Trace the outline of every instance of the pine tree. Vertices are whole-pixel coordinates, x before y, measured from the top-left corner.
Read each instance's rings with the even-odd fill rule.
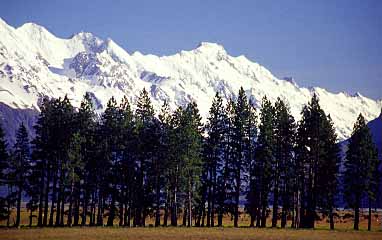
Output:
[[[290,112],[288,105],[282,100],[278,98],[275,104],[275,128],[274,132],[275,138],[275,156],[273,164],[273,206],[272,227],[276,227],[277,224],[279,196],[281,196],[282,207],[281,222],[281,227],[285,228],[287,220],[287,215],[293,205],[292,200],[293,188],[293,184],[295,176],[294,154],[295,130],[295,122],[293,117]]]
[[[11,164],[10,171],[14,178],[14,184],[17,188],[16,193],[16,204],[17,202],[16,210],[17,208],[15,227],[19,227],[20,223],[21,215],[21,207],[22,197],[25,192],[26,185],[26,181],[28,174],[29,169],[28,169],[30,154],[29,139],[27,131],[25,125],[22,123],[19,128],[16,135],[16,142],[13,149],[13,161]]]
[[[47,226],[48,208],[48,204],[50,188],[49,186],[51,179],[52,174],[51,165],[53,155],[51,146],[52,140],[52,133],[50,130],[50,125],[52,121],[52,115],[54,100],[49,100],[48,98],[44,98],[41,106],[40,107],[40,113],[36,123],[34,127],[36,135],[32,142],[32,160],[34,163],[34,172],[35,178],[39,182],[35,184],[38,185],[38,226]]]
[[[109,203],[109,214],[107,222],[107,226],[113,226],[113,224],[116,212],[117,190],[118,181],[119,177],[117,169],[118,169],[117,146],[117,137],[120,132],[119,124],[120,118],[120,113],[117,104],[116,100],[112,97],[108,102],[107,107],[102,117],[102,125],[101,129],[103,138],[104,136],[103,147],[103,156],[105,157],[103,165],[104,169],[102,175],[104,177],[105,185],[101,187],[103,194],[107,194],[110,200]],[[102,218],[102,210],[99,217]],[[100,218],[100,224],[103,222]],[[103,205],[101,202],[99,205]],[[104,210],[104,207],[101,209]]]
[[[171,225],[176,226],[177,222],[178,208],[183,201],[183,225],[188,226],[192,225],[193,206],[195,205],[195,200],[200,196],[196,195],[199,191],[199,177],[201,173],[202,161],[201,157],[202,145],[202,129],[201,120],[197,106],[195,103],[189,103],[185,109],[179,107],[173,114],[171,123],[170,140],[169,178],[171,189]]]
[[[91,207],[90,216],[90,225],[94,225],[95,221],[94,214],[96,201],[95,197],[96,185],[96,181],[97,176],[95,176],[96,172],[94,161],[94,156],[96,152],[95,144],[96,146],[95,137],[96,117],[91,97],[87,92],[84,96],[79,109],[75,116],[76,127],[75,132],[81,140],[80,143],[80,149],[83,165],[83,170],[77,173],[80,180],[75,183],[73,195],[74,195],[73,224],[75,226],[79,225],[80,213],[80,206],[82,207],[81,224],[85,226],[89,203]],[[89,202],[91,198],[91,204]]]
[[[334,230],[333,208],[334,210],[335,197],[338,190],[338,183],[339,167],[341,159],[340,158],[340,149],[337,143],[337,137],[333,123],[329,114],[326,119],[323,119],[322,124],[321,136],[322,148],[325,150],[321,158],[320,156],[318,167],[318,174],[319,176],[317,184],[318,192],[318,203],[321,208],[329,215],[330,229]]]
[[[230,213],[233,217],[235,214],[235,199],[235,179],[236,174],[235,169],[236,163],[234,139],[235,141],[235,102],[231,99],[228,100],[225,110],[226,120],[223,142],[224,148],[224,164],[222,172],[222,185],[221,190],[218,197],[219,201],[223,207],[223,212],[220,213],[218,217],[218,225],[221,226],[223,219],[223,213]]]
[[[9,166],[8,164],[9,162],[9,155],[7,149],[7,142],[6,142],[2,126],[0,125],[0,187],[6,187],[8,182],[7,178],[7,174],[6,172]],[[8,219],[10,214],[9,210],[7,206],[8,206],[6,197],[0,196],[0,218],[1,220]]]
[[[250,222],[250,227],[254,227],[254,225],[258,211],[259,204],[259,200],[258,189],[256,185],[257,184],[256,175],[255,152],[257,141],[257,120],[256,111],[254,105],[250,101],[249,108],[249,113],[248,136],[248,151],[249,173],[249,182],[247,194],[246,199],[247,200],[246,209],[249,214],[251,219]]]
[[[249,165],[247,153],[248,153],[248,137],[249,111],[248,101],[243,88],[240,88],[239,94],[236,103],[235,108],[235,112],[233,126],[233,137],[232,141],[233,151],[233,160],[234,182],[235,186],[234,193],[234,227],[238,227],[240,197],[242,186],[246,183],[247,179],[243,176],[247,175]]]
[[[360,113],[354,126],[352,134],[349,140],[348,149],[346,154],[344,180],[345,198],[348,206],[353,208],[355,212],[354,221],[354,229],[359,230],[359,209],[361,206],[361,200],[363,196],[367,196],[371,200],[372,198],[371,191],[373,191],[374,183],[375,171],[377,167],[377,152],[371,136],[370,131],[366,124],[364,117]]]
[[[135,191],[134,193],[135,177],[135,172],[136,164],[134,156],[137,154],[134,151],[135,145],[135,141],[136,137],[134,134],[134,118],[129,101],[128,101],[127,97],[124,97],[120,106],[121,116],[122,117],[121,124],[121,132],[119,142],[120,140],[122,154],[120,163],[121,181],[121,191],[119,201],[120,222],[119,225],[130,226],[132,215],[132,206],[134,201]]]
[[[261,227],[266,227],[266,213],[268,205],[268,199],[271,188],[272,178],[272,166],[275,161],[275,153],[274,148],[275,144],[274,133],[274,120],[275,112],[274,108],[269,100],[265,96],[262,101],[260,116],[259,134],[256,151],[256,166],[258,176],[257,179],[259,183],[260,200],[261,214]]]
[[[298,195],[300,208],[299,211],[299,227],[304,228],[314,228],[316,214],[316,210],[318,198],[319,186],[318,182],[320,165],[323,162],[320,160],[326,158],[325,153],[326,153],[325,144],[327,136],[324,135],[323,123],[327,121],[325,113],[320,107],[318,98],[315,93],[308,105],[303,108],[302,113],[302,118],[298,125],[297,139],[296,156],[298,176],[299,191]]]
[[[56,102],[56,104],[53,113],[54,114],[53,119],[51,132],[55,132],[52,137],[52,141],[55,161],[53,165],[54,171],[55,173],[54,178],[56,178],[58,186],[54,185],[53,188],[53,192],[56,188],[57,196],[57,207],[55,225],[57,226],[59,225],[63,227],[64,223],[65,205],[67,197],[68,189],[68,182],[66,182],[68,172],[65,166],[66,166],[69,161],[69,156],[68,156],[70,145],[71,140],[75,129],[74,128],[75,124],[74,109],[66,95],[61,101],[60,97]],[[53,217],[51,212],[51,219]],[[52,210],[53,213],[53,207]]]
[[[217,196],[219,191],[221,191],[221,185],[218,185],[218,177],[222,175],[222,171],[224,162],[224,144],[223,146],[224,139],[226,119],[224,107],[222,99],[217,92],[212,103],[209,114],[208,122],[206,126],[206,131],[207,137],[206,137],[204,153],[205,153],[205,163],[204,165],[206,178],[204,183],[208,192],[207,203],[208,207],[207,216],[207,227],[213,227],[215,223],[214,219],[215,215],[215,210],[217,203]],[[219,206],[219,215],[223,210],[223,206]],[[220,205],[224,204],[220,200]]]
[[[143,89],[137,101],[137,108],[135,113],[136,121],[137,147],[138,156],[137,185],[138,189],[139,189],[137,198],[141,200],[137,204],[136,214],[134,218],[134,225],[144,226],[146,217],[149,213],[149,210],[152,206],[154,195],[153,190],[155,178],[152,174],[155,166],[156,157],[154,152],[158,145],[158,134],[159,126],[155,120],[153,107],[147,91]]]
[[[188,204],[184,206],[185,216],[187,212],[187,226],[190,227],[192,226],[192,220],[194,200],[197,196],[197,190],[199,186],[199,178],[201,171],[201,167],[203,163],[201,158],[202,144],[202,127],[201,119],[198,108],[195,102],[190,102],[187,106],[184,112],[182,122],[181,129],[182,135],[182,140],[184,148],[181,157],[182,164],[181,173],[183,176],[183,188],[186,194],[187,198],[185,202]]]
[[[69,205],[67,223],[68,226],[72,226],[73,206],[75,201],[75,198],[79,195],[76,192],[81,179],[80,179],[83,171],[84,165],[84,158],[82,148],[83,142],[85,141],[83,137],[78,133],[74,133],[72,137],[68,151],[68,158],[69,158],[64,167],[64,169],[68,172],[66,180],[68,186],[70,186],[69,195]]]

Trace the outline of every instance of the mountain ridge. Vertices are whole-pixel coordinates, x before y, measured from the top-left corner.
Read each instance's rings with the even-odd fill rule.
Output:
[[[108,99],[114,95],[118,101],[126,94],[133,104],[140,91],[145,87],[150,92],[155,110],[159,110],[164,100],[168,100],[171,110],[190,101],[196,101],[200,109],[202,117],[206,118],[213,97],[218,90],[225,99],[235,98],[239,88],[243,87],[256,106],[260,105],[261,98],[265,95],[273,102],[278,97],[288,100],[293,116],[298,120],[303,106],[309,101],[314,92],[318,95],[322,106],[326,113],[331,115],[340,140],[348,138],[357,116],[361,111],[368,121],[377,118],[382,107],[382,100],[374,100],[358,94],[352,96],[344,92],[332,93],[320,87],[309,88],[301,87],[293,81],[278,79],[266,68],[242,55],[236,57],[229,55],[222,45],[216,43],[202,42],[194,49],[166,56],[158,56],[151,54],[143,54],[138,51],[130,54],[111,39],[103,40],[90,33],[81,32],[64,39],[55,36],[42,26],[32,23],[27,23],[17,28],[13,28],[0,18],[0,92],[0,102],[13,108],[24,109],[37,109],[42,96],[57,97],[68,95],[74,106],[78,107],[85,92],[91,92],[98,103],[98,111],[102,111]]]

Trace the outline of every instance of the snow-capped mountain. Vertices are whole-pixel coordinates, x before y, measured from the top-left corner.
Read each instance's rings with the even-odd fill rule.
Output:
[[[353,125],[359,113],[363,114],[367,120],[375,119],[380,113],[382,106],[382,100],[376,101],[357,93],[353,96],[345,93],[332,93],[320,88],[302,88],[288,78],[282,80],[275,77],[269,70],[243,56],[234,57],[229,55],[221,45],[204,42],[194,49],[167,56],[144,55],[138,52],[130,54],[110,39],[102,40],[91,34],[82,32],[67,39],[57,38],[43,27],[32,23],[27,23],[18,28],[13,28],[0,18],[0,102],[14,109],[33,109],[38,111],[39,102],[42,96],[58,97],[67,94],[75,106],[79,106],[84,93],[90,92],[99,111],[103,110],[109,98],[113,96],[120,100],[126,94],[133,102],[144,86],[151,94],[154,106],[158,111],[164,100],[167,100],[173,109],[190,101],[196,101],[203,117],[207,115],[211,102],[217,90],[226,98],[235,97],[242,85],[257,106],[265,94],[273,102],[279,96],[288,101],[293,115],[298,121],[302,107],[316,93],[319,97],[322,108],[331,115],[340,139],[345,139],[350,136]]]

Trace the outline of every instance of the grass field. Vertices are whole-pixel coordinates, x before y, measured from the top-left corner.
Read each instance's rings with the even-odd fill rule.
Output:
[[[184,228],[180,227],[140,228],[104,228],[100,227],[94,228],[85,227],[81,228],[46,228],[40,229],[36,228],[30,229],[0,229],[0,239],[4,240],[13,239],[42,239],[46,240],[50,239],[65,240],[75,239],[82,240],[88,239],[101,240],[139,239],[146,240],[179,239],[183,240],[204,239],[218,240],[219,239],[245,240],[252,239],[313,239],[334,239],[339,240],[344,239],[348,240],[367,239],[382,239],[382,232],[369,232],[361,231],[357,232],[351,231],[307,230],[277,229],[269,229],[233,228],[229,227],[223,228]]]
[[[231,219],[228,217],[224,217],[224,228],[206,228],[166,227],[162,227],[156,228],[152,227],[138,228],[129,228],[117,227],[117,220],[114,227],[81,227],[39,228],[35,227],[29,228],[25,226],[28,224],[28,213],[22,210],[22,217],[21,222],[24,226],[19,229],[10,228],[6,228],[4,221],[0,222],[0,240],[13,239],[61,239],[66,240],[77,239],[81,240],[88,239],[109,239],[113,240],[126,239],[142,239],[147,240],[154,239],[158,240],[165,239],[179,239],[183,240],[194,239],[235,239],[239,240],[244,239],[324,239],[344,239],[348,240],[365,239],[382,239],[382,231],[380,220],[380,216],[374,215],[371,232],[366,231],[367,227],[366,215],[361,215],[360,222],[360,231],[352,231],[353,219],[336,219],[335,231],[328,230],[327,218],[316,222],[316,230],[277,229],[267,228],[263,229],[253,228],[248,228],[249,218],[247,214],[241,214],[240,221],[241,228],[233,228]],[[148,226],[154,222],[150,217],[147,221]],[[268,218],[268,226],[270,226],[270,218]],[[341,211],[340,215],[346,214]],[[13,213],[11,223],[14,219]]]

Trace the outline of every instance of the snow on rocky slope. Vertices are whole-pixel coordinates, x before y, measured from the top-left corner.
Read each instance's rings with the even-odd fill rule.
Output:
[[[288,101],[293,115],[299,120],[302,107],[315,93],[319,96],[322,107],[332,117],[340,139],[344,139],[350,136],[354,122],[360,112],[369,120],[375,119],[380,113],[382,106],[382,100],[376,101],[357,93],[353,96],[345,93],[332,93],[320,88],[302,88],[293,82],[276,78],[269,70],[243,56],[234,57],[229,55],[221,45],[203,42],[195,49],[167,56],[144,55],[138,52],[130,54],[110,39],[104,40],[98,38],[90,33],[81,32],[68,39],[57,38],[43,27],[32,23],[27,23],[18,28],[13,28],[0,18],[0,101],[14,109],[37,109],[42,96],[59,97],[67,94],[75,106],[79,106],[81,99],[86,92],[92,93],[97,109],[102,112],[111,96],[121,99],[126,94],[133,103],[139,92],[145,87],[151,94],[154,106],[158,111],[164,100],[168,101],[172,109],[179,105],[183,105],[190,101],[196,101],[204,118],[207,114],[212,100],[217,90],[226,98],[234,98],[242,86],[258,107],[264,94],[273,101],[279,96]]]

